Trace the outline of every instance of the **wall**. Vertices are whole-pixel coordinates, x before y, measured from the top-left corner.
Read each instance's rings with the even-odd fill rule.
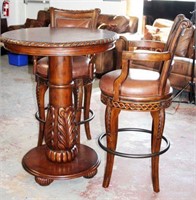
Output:
[[[26,18],[31,18],[35,19],[37,16],[37,14],[38,10],[42,9],[49,8],[49,4],[39,3],[30,3],[26,4],[25,5],[24,0],[10,0],[9,3],[10,8],[9,11],[10,15],[8,17],[4,17],[2,14],[2,6],[3,0],[0,0],[0,5],[1,17],[3,18],[7,18],[8,25],[24,24],[26,20]]]
[[[26,10],[27,16],[26,14],[27,18],[37,19],[35,18],[37,18],[37,14],[39,10],[47,10],[50,6],[50,4],[48,3],[29,3],[27,4],[26,5]]]
[[[114,1],[92,0],[50,0],[50,3],[30,3],[26,4],[25,5],[24,0],[10,0],[10,15],[11,16],[7,17],[8,25],[23,24],[25,23],[26,19],[27,18],[31,18],[35,19],[37,16],[37,12],[42,9],[48,9],[50,5],[51,6],[67,9],[87,9],[96,8],[94,7],[100,8],[102,13],[111,14],[124,15],[128,12],[126,8],[127,2],[130,4],[131,8],[129,13],[127,14],[132,15],[139,16],[139,18],[142,14],[143,7],[143,3],[142,4],[138,4],[138,1],[142,2],[144,1],[142,0],[128,0]],[[0,0],[0,5],[2,5],[3,0]],[[2,9],[2,6],[0,6],[0,9]],[[137,2],[137,6],[136,5]]]
[[[101,9],[101,13],[113,14],[117,14],[122,15],[126,13],[126,0],[116,1],[112,1],[94,0],[65,0],[67,1],[59,0],[50,0],[50,6],[66,9],[84,9],[99,8]]]
[[[126,10],[126,14],[130,16],[137,16],[139,19],[138,29],[138,33],[142,34],[143,32],[143,8],[144,0],[128,0],[126,1],[127,3]]]
[[[7,18],[8,25],[16,24],[18,22],[22,21],[26,15],[24,7],[24,3],[23,0],[10,0],[9,3],[9,15],[8,17],[4,17],[2,14],[2,6],[3,0],[0,0],[1,17],[6,18]],[[22,10],[23,12],[20,11]]]

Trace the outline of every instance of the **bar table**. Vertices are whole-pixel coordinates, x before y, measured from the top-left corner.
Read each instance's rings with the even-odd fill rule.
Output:
[[[31,55],[36,56],[49,56],[49,103],[48,107],[44,133],[45,137],[45,144],[41,146],[32,149],[22,158],[22,165],[27,172],[34,176],[37,183],[43,186],[48,185],[55,180],[64,179],[68,179],[82,177],[90,178],[95,176],[100,162],[99,156],[97,154],[93,149],[85,145],[76,142],[77,134],[75,120],[75,112],[72,100],[72,56],[76,56],[100,53],[114,48],[115,42],[118,37],[116,33],[106,30],[93,30],[78,28],[58,28],[43,27],[39,28],[34,28],[22,29],[6,32],[1,35],[0,40],[6,49],[14,53]]]

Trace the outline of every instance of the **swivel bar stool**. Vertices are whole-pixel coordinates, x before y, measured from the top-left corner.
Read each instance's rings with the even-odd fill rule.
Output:
[[[165,109],[170,106],[172,99],[172,89],[168,78],[172,67],[172,63],[175,51],[180,37],[183,36],[184,31],[191,26],[190,20],[186,19],[184,15],[181,14],[176,16],[167,41],[162,52],[155,51],[156,49],[160,49],[161,45],[157,42],[149,41],[132,41],[128,42],[126,51],[123,51],[122,58],[122,69],[115,70],[104,75],[100,81],[101,99],[102,103],[106,105],[105,118],[105,123],[106,133],[101,135],[98,140],[100,147],[106,151],[107,151],[107,155],[105,171],[103,183],[103,187],[108,187],[110,182],[115,155],[131,158],[144,158],[151,157],[152,179],[153,188],[155,192],[159,192],[159,155],[167,151],[170,145],[168,140],[163,135],[165,120]],[[116,151],[118,133],[123,131],[134,131],[150,133],[151,135],[151,154],[133,154]],[[130,128],[118,129],[118,121],[119,115],[122,110],[129,111],[150,112],[152,119],[152,130],[149,130],[137,128]],[[132,63],[137,60],[148,62],[158,62],[160,65],[160,71],[158,72],[148,70],[132,68]],[[166,143],[164,149],[160,151],[162,138]],[[106,135],[106,146],[102,144],[102,140]]]
[[[77,141],[80,141],[80,132],[79,128],[80,124],[84,123],[87,138],[91,139],[90,129],[89,125],[89,121],[94,118],[94,114],[92,110],[90,110],[90,103],[94,71],[93,56],[85,56],[81,56],[73,57],[72,63],[73,67],[72,73],[74,84],[73,88],[74,100],[74,104],[76,112],[76,121],[78,129],[78,136]],[[83,28],[96,29],[98,17],[100,13],[100,9],[88,10],[69,10],[59,9],[51,7],[50,10],[51,23],[50,27],[72,27]],[[39,121],[39,129],[38,146],[42,145],[44,137],[45,110],[45,94],[48,88],[48,62],[49,64],[48,57],[44,57],[39,60],[34,59],[34,71],[36,78],[37,85],[36,86],[36,90],[38,110],[36,117]],[[84,111],[84,119],[85,120],[81,121],[81,109],[85,110]],[[84,95],[84,106],[82,106],[83,97]],[[84,88],[84,94],[82,93]],[[91,116],[88,114],[91,113]]]

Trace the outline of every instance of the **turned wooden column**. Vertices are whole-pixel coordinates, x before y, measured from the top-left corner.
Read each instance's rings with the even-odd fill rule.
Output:
[[[49,104],[47,117],[46,122],[45,137],[47,148],[46,152],[48,159],[54,162],[68,162],[74,159],[77,154],[78,150],[76,146],[76,142],[77,132],[75,124],[75,114],[74,109],[72,103],[72,71],[71,69],[72,65],[71,61],[71,57],[56,57],[52,56],[54,57],[50,57],[49,78]]]

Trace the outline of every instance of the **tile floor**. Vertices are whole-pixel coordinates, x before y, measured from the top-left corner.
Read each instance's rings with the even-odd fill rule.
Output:
[[[179,104],[173,103],[171,107],[167,110],[166,118],[165,133],[171,140],[171,147],[168,152],[161,156],[160,163],[160,185],[161,191],[155,194],[152,189],[150,166],[150,159],[129,159],[116,157],[114,169],[110,187],[106,189],[102,188],[102,183],[105,161],[105,153],[100,148],[97,143],[97,139],[100,134],[104,132],[104,106],[100,101],[100,94],[98,86],[98,79],[94,85],[92,99],[92,106],[96,114],[95,120],[91,124],[92,140],[88,142],[83,133],[81,136],[81,142],[95,149],[99,155],[101,160],[97,175],[91,179],[80,178],[69,180],[54,181],[51,185],[44,187],[39,186],[34,180],[34,177],[27,173],[22,167],[21,161],[25,153],[37,145],[38,124],[34,117],[36,109],[35,86],[34,77],[32,73],[32,66],[16,67],[8,64],[7,55],[1,57],[0,64],[0,158],[0,199],[5,200],[110,200],[196,200],[196,106],[189,104]],[[120,140],[119,149],[126,151],[128,146],[133,153],[139,147],[144,151],[149,150],[149,137],[143,134],[126,134],[122,133],[119,137]],[[121,115],[120,121],[121,127],[128,127],[132,126],[136,127],[151,128],[150,116],[146,113],[126,112]]]

